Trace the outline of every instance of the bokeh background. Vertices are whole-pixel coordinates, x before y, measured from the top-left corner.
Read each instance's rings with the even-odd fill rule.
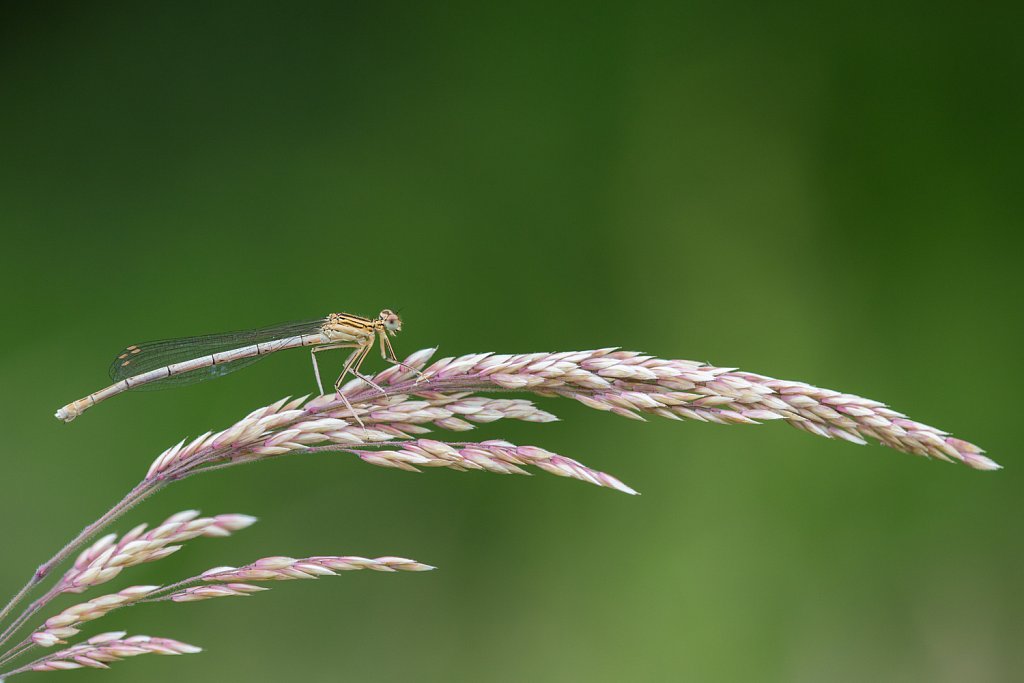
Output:
[[[813,437],[779,424],[750,427],[628,421],[563,401],[541,401],[564,420],[554,425],[491,424],[477,435],[540,445],[616,474],[645,494],[636,498],[541,474],[531,479],[439,471],[416,475],[370,467],[340,455],[290,459],[182,481],[115,524],[119,530],[187,508],[258,515],[262,523],[226,541],[198,540],[171,558],[127,572],[115,586],[169,581],[209,567],[275,554],[398,554],[438,565],[438,572],[416,575],[354,574],[315,583],[285,583],[253,599],[141,607],[98,621],[86,634],[119,628],[202,644],[205,654],[175,659],[139,658],[75,680],[662,681],[1011,681],[1024,670],[1019,382],[1021,378],[1022,54],[1017,26],[999,7],[944,3],[638,3],[616,8],[570,3],[402,5],[337,3],[50,3],[6,3],[0,22],[0,155],[2,454],[0,593],[14,592],[40,562],[137,482],[156,453],[184,436],[227,425],[257,406],[312,389],[306,353],[280,354],[236,375],[196,387],[120,396],[68,426],[52,419],[55,408],[106,384],[107,363],[126,343],[265,325],[340,310],[366,314],[402,306],[399,354],[438,344],[442,353],[554,351],[618,345],[664,356],[708,361],[867,395],[983,446],[1007,469],[993,474]]]

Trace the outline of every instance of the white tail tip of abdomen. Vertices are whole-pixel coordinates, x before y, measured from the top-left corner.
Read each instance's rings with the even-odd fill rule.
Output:
[[[75,419],[80,413],[80,411],[75,409],[74,404],[70,404],[63,407],[56,411],[55,416],[58,419],[66,423]]]

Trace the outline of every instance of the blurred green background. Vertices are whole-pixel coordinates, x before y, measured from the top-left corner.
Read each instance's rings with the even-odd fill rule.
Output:
[[[563,401],[540,401],[564,420],[553,425],[493,424],[475,435],[543,446],[619,476],[645,494],[636,498],[541,474],[531,479],[439,471],[416,475],[370,467],[340,455],[288,459],[181,482],[131,513],[115,530],[188,508],[257,514],[262,523],[225,541],[197,540],[170,559],[129,571],[112,587],[169,581],[203,569],[273,554],[398,554],[440,566],[424,575],[355,574],[313,583],[288,583],[252,599],[140,607],[96,622],[87,634],[118,628],[202,644],[207,653],[178,659],[140,658],[75,680],[668,681],[1011,681],[1024,670],[1018,391],[1021,374],[1022,48],[1010,11],[951,3],[639,3],[624,7],[545,3],[509,6],[307,3],[50,3],[6,3],[0,17],[0,227],[3,231],[2,464],[0,593],[14,592],[39,563],[136,483],[157,453],[184,436],[223,427],[259,405],[313,389],[306,353],[284,353],[228,378],[192,388],[121,396],[68,426],[51,417],[56,407],[107,384],[106,367],[119,348],[137,341],[252,327],[340,310],[366,314],[401,306],[406,327],[395,343],[400,355],[438,344],[442,353],[554,351],[617,345],[669,357],[703,360],[867,395],[985,447],[1007,470],[988,473],[806,435],[781,424],[747,427],[628,421]]]

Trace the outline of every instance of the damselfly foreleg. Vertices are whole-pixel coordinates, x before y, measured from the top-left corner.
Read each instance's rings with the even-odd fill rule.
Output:
[[[382,332],[380,335],[380,349],[382,358],[388,362],[399,366],[413,373],[417,376],[416,383],[426,378],[421,371],[406,364],[398,359],[386,334]]]

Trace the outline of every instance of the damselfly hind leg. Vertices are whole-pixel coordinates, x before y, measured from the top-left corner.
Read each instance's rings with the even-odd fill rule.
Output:
[[[323,351],[342,348],[356,348],[358,352],[359,345],[353,344],[342,344],[331,344],[311,347],[311,356],[315,377],[320,395],[324,395],[324,392],[321,377],[316,358],[316,354]],[[357,352],[353,352],[349,358],[350,358]]]
[[[342,369],[335,383],[335,389],[337,393],[341,394],[341,388],[347,375],[353,372],[353,368],[358,369],[358,364],[361,358],[365,356],[367,347],[364,343],[356,346],[354,351],[347,357]]]
[[[372,346],[372,337],[364,348],[363,346],[358,355],[354,354],[343,370],[337,381],[336,388],[340,389],[341,384],[346,374],[350,373],[354,376],[367,384],[387,397],[387,392],[371,379],[360,372],[361,365],[367,356]]]
[[[351,371],[352,367],[361,356],[365,356],[366,351],[368,347],[364,344],[344,344],[325,348],[356,348],[346,360],[341,373],[335,383],[335,388],[336,394],[345,404],[350,414],[355,420],[361,428],[366,429],[365,425],[362,421],[346,395],[341,390],[344,378]]]
[[[354,418],[361,428],[365,430],[366,427],[353,407],[346,396],[342,393],[338,391],[338,395],[342,400],[345,404],[351,417]]]
[[[311,357],[314,373],[320,397],[324,395],[324,389],[323,389],[321,377],[316,359],[317,347],[313,347],[311,350]]]

